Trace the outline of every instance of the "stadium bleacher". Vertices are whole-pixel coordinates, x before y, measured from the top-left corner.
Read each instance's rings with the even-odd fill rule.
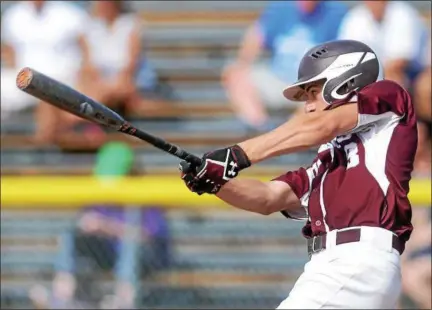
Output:
[[[163,81],[169,84],[172,89],[175,100],[151,109],[143,109],[142,113],[126,116],[140,127],[200,154],[215,148],[240,141],[246,137],[247,133],[234,117],[220,82],[220,72],[224,65],[234,57],[240,39],[246,26],[258,15],[266,1],[256,2],[245,10],[244,5],[237,1],[222,3],[211,1],[201,3],[188,1],[176,2],[176,11],[172,11],[168,4],[161,4],[156,1],[131,2],[135,10],[139,11],[148,25],[143,39],[148,52],[149,59]],[[37,147],[33,144],[32,133],[35,127],[31,111],[2,121],[1,126],[1,157],[3,174],[32,173],[72,173],[90,173],[93,163],[91,154],[106,140],[93,141],[78,133],[62,136],[57,146]],[[147,172],[158,173],[166,173],[170,166],[176,169],[176,159],[153,149],[135,139],[114,133],[107,138],[124,141],[134,145],[139,161]],[[288,116],[290,111],[287,107],[286,111],[273,111],[275,125],[282,123]],[[278,161],[287,164],[297,164],[300,156]],[[267,162],[266,167],[276,164]],[[72,151],[82,153],[70,155]]]
[[[217,147],[237,142],[248,135],[233,116],[220,82],[220,73],[223,66],[233,58],[246,26],[257,17],[267,1],[249,1],[246,9],[243,1],[174,1],[141,1],[131,2],[134,9],[140,11],[148,27],[144,40],[150,60],[164,81],[172,87],[175,101],[150,111],[143,110],[141,114],[126,116],[139,126],[199,154]],[[288,222],[279,216],[263,221],[251,215],[238,213],[234,224],[232,211],[228,216],[222,212],[203,214],[203,221],[191,221],[186,211],[168,211],[175,250],[175,268],[141,284],[142,306],[151,308],[188,307],[193,303],[198,308],[254,308],[275,307],[285,297],[306,260],[305,245],[299,234],[300,223]],[[55,212],[2,210],[1,215],[1,270],[2,294],[16,307],[28,307],[28,289],[36,282],[49,288],[58,244],[58,236],[75,225],[76,210]],[[90,141],[79,134],[64,136],[57,146],[35,147],[31,138],[34,127],[31,113],[24,113],[1,122],[1,174],[89,174],[94,164],[93,152],[105,141]],[[135,139],[112,133],[111,139],[126,141],[136,149],[138,164],[145,173],[177,173],[178,160],[160,152]],[[272,160],[253,169],[252,173],[278,171],[310,162],[313,152],[308,152]],[[285,111],[273,111],[275,125],[283,122],[289,114],[289,109]],[[423,1],[413,1],[416,7],[422,9]],[[109,280],[103,290],[107,291],[113,286]]]
[[[173,211],[169,214],[170,224],[170,233],[173,239],[173,266],[168,272],[164,272],[141,282],[143,294],[142,305],[146,307],[187,307],[191,300],[185,298],[184,293],[200,292],[192,304],[205,308],[226,305],[253,307],[263,307],[268,305],[269,299],[255,300],[251,291],[267,291],[266,295],[275,303],[283,297],[287,289],[299,274],[302,266],[307,260],[304,244],[299,238],[300,224],[286,225],[284,218],[276,217],[263,223],[259,216],[233,212],[199,213],[192,214],[184,211]],[[47,213],[35,211],[2,211],[1,239],[2,243],[1,275],[2,285],[2,293],[25,303],[28,297],[28,290],[36,284],[50,288],[59,239],[61,235],[74,227],[76,216],[75,211],[60,211]],[[113,285],[112,279],[105,279],[101,289],[109,292]],[[195,219],[202,216],[200,222]]]
[[[246,8],[242,1],[176,1],[174,5],[169,5],[170,1],[131,1],[131,7],[140,13],[147,25],[145,34],[143,38],[149,58],[161,77],[173,90],[174,102],[164,103],[149,109],[143,108],[141,113],[126,116],[141,127],[164,137],[168,140],[186,147],[200,154],[206,151],[225,145],[237,142],[246,137],[247,133],[234,117],[220,82],[220,73],[224,65],[233,59],[245,29],[259,14],[268,1],[252,1]],[[106,141],[92,141],[79,134],[62,136],[57,148],[51,146],[36,149],[31,137],[34,127],[31,113],[24,113],[13,118],[1,121],[1,144],[2,174],[18,173],[17,168],[32,171],[55,173],[49,166],[41,164],[55,162],[64,168],[57,171],[76,174],[76,169],[83,156],[59,156],[65,152],[76,151],[91,153]],[[146,171],[166,173],[165,167],[173,166],[175,160],[168,155],[157,153],[135,139],[112,133],[108,139],[127,141],[134,145],[141,163],[146,166]],[[310,156],[289,156],[277,163],[265,162],[265,169],[278,163],[286,165],[299,165],[309,162]],[[282,123],[289,115],[290,109],[273,111],[275,125]],[[414,5],[421,10],[428,7],[421,1],[413,1]],[[78,169],[84,173],[89,172],[92,163],[90,159],[89,166]],[[424,15],[430,18],[430,10],[426,10]],[[349,1],[345,1],[349,5],[353,4]],[[30,147],[34,152],[29,152]]]

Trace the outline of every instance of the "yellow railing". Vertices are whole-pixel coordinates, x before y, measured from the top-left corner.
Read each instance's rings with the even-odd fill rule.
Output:
[[[40,207],[55,208],[74,207],[78,208],[84,205],[99,203],[115,203],[133,205],[157,205],[165,207],[199,207],[203,205],[213,205],[219,207],[227,207],[227,205],[215,197],[210,195],[198,196],[188,191],[178,176],[152,176],[132,177],[116,180],[107,180],[103,181],[90,177],[63,176],[65,177],[33,176],[19,177],[1,176],[1,209],[21,207]],[[411,191],[409,197],[413,205],[431,205],[431,180],[412,180],[410,184]],[[257,179],[269,180],[272,176],[256,176]]]

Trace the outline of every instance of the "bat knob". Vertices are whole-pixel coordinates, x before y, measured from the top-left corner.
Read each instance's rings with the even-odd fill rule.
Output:
[[[26,67],[22,69],[21,69],[17,76],[16,80],[16,84],[19,89],[23,90],[27,88],[30,84],[33,78],[33,73],[31,68]]]

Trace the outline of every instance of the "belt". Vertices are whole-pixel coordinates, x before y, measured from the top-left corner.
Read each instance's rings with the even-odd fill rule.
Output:
[[[349,230],[337,231],[336,234],[336,245],[345,244],[347,243],[358,242],[360,241],[361,233],[361,228],[354,228]],[[313,254],[321,251],[326,249],[327,234],[316,236],[307,240],[309,258]],[[400,253],[402,252],[402,243],[396,235],[393,235],[392,242],[392,247]]]

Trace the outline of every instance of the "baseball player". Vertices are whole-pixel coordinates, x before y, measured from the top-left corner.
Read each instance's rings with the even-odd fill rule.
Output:
[[[185,162],[180,163],[182,178],[190,190],[200,195],[204,193],[213,194],[234,207],[266,215],[278,212],[291,219],[306,221],[302,233],[307,239],[310,259],[287,298],[279,305],[278,309],[395,309],[401,289],[400,257],[412,231],[410,202],[407,197],[417,142],[416,120],[411,99],[406,90],[396,83],[382,78],[379,60],[371,47],[357,41],[340,40],[317,45],[305,54],[299,66],[297,82],[284,90],[284,96],[291,100],[305,102],[305,113],[294,117],[274,130],[236,145],[206,153],[201,167],[193,167]],[[319,146],[318,153],[310,167],[288,172],[267,182],[237,177],[240,171],[269,158],[297,152]]]

